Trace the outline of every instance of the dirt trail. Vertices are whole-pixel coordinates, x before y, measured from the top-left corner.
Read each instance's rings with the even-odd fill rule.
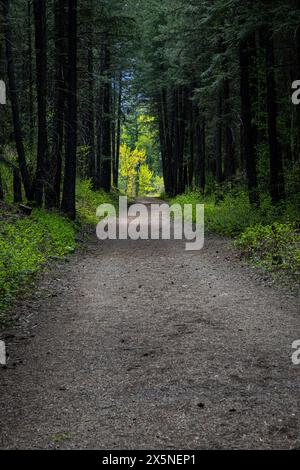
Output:
[[[61,263],[43,278],[38,289],[41,299],[24,302],[20,307],[22,319],[14,330],[5,333],[10,357],[7,369],[0,369],[0,448],[123,449],[279,448],[286,449],[300,447],[300,367],[291,363],[291,343],[300,337],[299,300],[273,286],[254,269],[242,265],[228,240],[212,235],[206,238],[205,248],[199,252],[186,252],[182,241],[115,241],[100,242],[94,237],[84,251],[72,255],[68,263]]]

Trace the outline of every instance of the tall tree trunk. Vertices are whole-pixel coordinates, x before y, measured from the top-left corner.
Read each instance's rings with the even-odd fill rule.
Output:
[[[103,77],[105,72],[104,67],[105,63],[104,58],[105,51],[104,42],[105,39],[102,37],[101,45],[100,50],[100,59],[99,76],[100,76],[98,94],[97,98],[96,117],[96,145],[97,153],[96,151],[95,170],[95,176],[94,189],[100,189],[101,181],[100,182],[101,174],[101,158],[103,151],[103,133],[104,97],[104,90]]]
[[[65,30],[67,19],[67,0],[55,0],[54,5],[55,33],[54,41],[55,45],[55,79],[54,98],[53,121],[53,130],[51,154],[51,189],[49,205],[53,207],[59,208],[60,204],[61,183],[62,175],[62,165],[64,132],[65,94],[65,89],[66,69],[65,65],[67,58],[67,47],[65,34]]]
[[[221,89],[219,89],[217,93],[217,113],[216,136],[215,153],[216,169],[216,180],[218,184],[222,183],[223,179],[222,160],[222,96]]]
[[[121,71],[119,75],[118,90],[118,100],[117,107],[118,105],[117,114],[117,119],[116,140],[116,154],[113,179],[115,188],[118,188],[119,172],[120,153],[121,137],[121,129],[122,107],[122,73]]]
[[[175,88],[174,94],[175,106],[174,110],[175,114],[175,139],[174,146],[175,154],[177,162],[177,173],[176,190],[176,194],[180,194],[184,192],[185,188],[184,183],[184,158],[185,136],[185,115],[186,97],[186,93],[184,87],[180,86]]]
[[[0,170],[0,200],[1,202],[4,198],[4,193],[2,180],[1,169]]]
[[[166,89],[162,89],[160,96],[160,104],[159,108],[160,112],[160,117],[159,121],[160,129],[160,139],[162,151],[163,167],[164,179],[166,194],[170,196],[175,195],[175,184],[177,172],[176,160],[174,157],[173,144],[174,113],[172,107],[173,100],[172,99],[172,94]]]
[[[295,107],[295,126],[296,130],[295,135],[295,147],[294,152],[296,161],[300,163],[300,104]],[[295,53],[296,63],[295,72],[295,76],[292,81],[300,79],[300,25],[299,23],[294,34],[295,42]],[[300,0],[296,0],[296,7],[300,12]]]
[[[259,200],[257,186],[256,153],[257,137],[256,129],[253,118],[253,110],[251,88],[250,80],[251,66],[255,60],[256,52],[255,37],[251,36],[241,41],[239,49],[240,71],[240,85],[241,107],[242,133],[243,153],[245,160],[246,171],[250,202],[253,204],[258,204]]]
[[[268,132],[270,159],[270,192],[273,203],[277,203],[284,198],[284,183],[282,159],[281,149],[278,139],[277,120],[278,116],[277,101],[277,92],[274,69],[275,64],[274,51],[274,44],[272,35],[272,31],[270,28],[266,28],[260,32],[262,45],[264,47],[266,55],[266,76],[267,98],[267,110]]]
[[[194,104],[192,101],[192,92],[190,93],[189,114],[189,150],[188,171],[188,187],[192,189],[194,176],[195,150],[195,128],[194,115],[195,117],[194,108]]]
[[[4,137],[3,126],[1,126],[0,129],[0,164],[3,157],[3,146],[5,141]],[[3,51],[4,53],[3,47],[3,43],[1,40],[0,45],[0,77],[4,76],[4,71],[2,66],[3,62]],[[0,201],[4,199],[4,193],[2,179],[1,170],[1,166],[0,169]],[[0,106],[0,122],[3,122],[3,109],[1,105]],[[0,22],[0,35],[2,36],[3,32],[2,29],[2,25]]]
[[[110,53],[109,46],[105,43],[104,52],[104,67],[103,65],[105,83],[103,85],[103,111],[102,134],[102,147],[101,164],[100,183],[100,187],[107,192],[109,192],[111,188],[112,166],[111,145],[111,91],[110,68]]]
[[[224,118],[226,123],[225,130],[224,160],[224,180],[228,181],[232,180],[235,170],[235,163],[234,159],[235,155],[233,131],[231,125],[231,117],[230,94],[230,83],[227,77],[224,79],[223,86],[224,112]]]
[[[47,34],[46,11],[46,0],[34,0],[35,34],[36,62],[36,82],[37,94],[38,116],[38,132],[37,155],[37,164],[35,180],[35,201],[38,206],[42,206],[43,200],[43,195],[45,194],[46,207],[49,207],[50,179],[49,154],[47,124]]]
[[[30,201],[32,198],[32,188],[27,164],[23,140],[23,135],[20,117],[20,108],[16,82],[14,58],[12,46],[12,32],[10,20],[10,0],[2,0],[1,3],[3,8],[4,20],[5,24],[4,29],[6,52],[7,68],[9,87],[9,91],[12,110],[12,114],[14,130],[14,137],[15,139],[18,157],[18,161],[23,184],[27,200]]]
[[[166,193],[169,194],[168,177],[169,173],[168,172],[168,162],[167,147],[167,143],[164,114],[165,115],[164,105],[165,103],[165,95],[163,91],[158,94],[157,101],[157,105],[159,122],[159,134],[160,144],[162,163],[163,176],[165,189]]]
[[[206,163],[205,160],[206,154],[205,156],[206,151],[205,120],[201,116],[198,108],[197,107],[196,115],[195,119],[196,119],[195,131],[196,143],[196,160],[195,183],[197,188],[199,188],[203,193],[205,189],[205,181],[206,177],[205,172]]]
[[[66,90],[67,90],[66,130],[65,149],[65,166],[63,192],[61,208],[69,218],[76,219],[76,205],[75,201],[76,195],[76,165],[77,161],[76,157],[77,145],[77,0],[68,0],[68,73]]]
[[[114,184],[114,178],[116,162],[116,82],[114,79],[111,86],[111,146],[112,168],[112,180]]]
[[[94,12],[91,7],[90,14],[90,24],[88,34],[88,77],[88,110],[87,121],[88,119],[87,128],[87,142],[89,150],[88,151],[88,165],[89,179],[90,177],[94,188],[96,185],[96,163],[95,140],[95,116],[94,93],[94,55],[93,48],[94,44],[93,21],[93,16]]]
[[[200,161],[200,177],[199,186],[203,193],[204,193],[205,189],[206,179],[206,124],[205,117],[203,117],[202,122],[201,141],[202,153],[202,157]]]
[[[18,168],[14,167],[13,170],[13,187],[14,203],[21,203],[22,201],[22,187],[21,182],[20,173]]]
[[[29,147],[31,152],[33,151],[34,131],[34,106],[33,83],[32,59],[32,24],[31,17],[32,13],[31,4],[31,0],[27,0],[27,17],[28,39],[27,37],[28,43],[28,71],[29,89],[28,100],[29,122]]]

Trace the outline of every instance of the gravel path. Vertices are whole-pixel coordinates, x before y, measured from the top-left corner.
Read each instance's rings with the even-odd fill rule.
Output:
[[[228,240],[212,235],[206,238],[205,248],[199,252],[186,252],[181,241],[115,241],[99,242],[95,237],[84,249],[71,256],[68,263],[60,263],[43,277],[38,287],[38,299],[25,301],[19,306],[21,318],[17,327],[0,336],[6,340],[10,357],[7,368],[0,369],[0,448],[5,449],[129,449],[278,448],[300,448],[300,367],[291,363],[291,345],[300,335],[299,299],[273,286],[254,269],[242,265],[235,251]]]

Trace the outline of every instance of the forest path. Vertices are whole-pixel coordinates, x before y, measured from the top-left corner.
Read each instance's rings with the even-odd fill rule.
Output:
[[[10,357],[7,369],[0,369],[0,448],[121,449],[288,448],[300,447],[300,409],[299,404],[300,366],[293,366],[291,344],[300,337],[299,300],[273,286],[254,269],[242,265],[229,240],[210,234],[202,251],[186,252],[181,241],[99,241],[95,238],[89,242],[85,249],[74,254],[66,264],[61,262],[44,276],[38,287],[39,299],[24,302],[19,306],[22,316],[18,326],[6,334],[7,346]]]

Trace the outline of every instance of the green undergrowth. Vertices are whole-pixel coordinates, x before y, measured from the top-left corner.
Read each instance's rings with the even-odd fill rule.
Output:
[[[36,273],[44,266],[47,261],[54,257],[61,257],[75,249],[76,225],[55,212],[49,212],[35,209],[30,217],[21,217],[14,222],[2,222],[0,228],[0,308],[9,305],[12,301],[20,288]]]
[[[33,278],[51,259],[64,258],[66,254],[74,251],[77,246],[76,238],[79,232],[84,231],[84,226],[93,225],[97,222],[96,215],[96,208],[103,203],[115,203],[118,194],[107,194],[101,191],[93,192],[89,181],[80,181],[77,186],[77,212],[78,216],[76,222],[70,221],[57,211],[48,211],[35,208],[30,216],[23,216],[14,205],[0,204],[0,312],[6,310],[12,303],[20,291],[27,287]],[[8,319],[0,313],[0,328]]]
[[[299,283],[300,267],[300,223],[299,200],[287,200],[284,204],[273,206],[268,196],[262,197],[259,207],[250,205],[247,193],[243,191],[237,191],[224,194],[217,203],[215,196],[204,196],[198,192],[188,192],[171,200],[171,204],[177,203],[181,205],[188,204],[204,204],[205,210],[205,230],[236,238],[235,243],[242,251],[243,255],[258,265],[273,273],[286,274],[293,277]]]
[[[92,185],[90,180],[83,180],[77,182],[76,200],[77,200],[77,212],[78,220],[83,224],[88,224],[95,225],[99,219],[96,216],[96,211],[98,207],[102,204],[111,204],[117,208],[118,204],[119,193],[115,190],[108,194],[102,190],[94,191],[92,189]]]
[[[295,224],[283,223],[276,222],[270,225],[259,224],[252,227],[248,227],[238,238],[236,243],[242,250],[244,255],[251,259],[257,264],[273,272],[287,273],[288,275],[292,275],[295,279],[299,281],[300,271],[300,234],[297,230]]]

